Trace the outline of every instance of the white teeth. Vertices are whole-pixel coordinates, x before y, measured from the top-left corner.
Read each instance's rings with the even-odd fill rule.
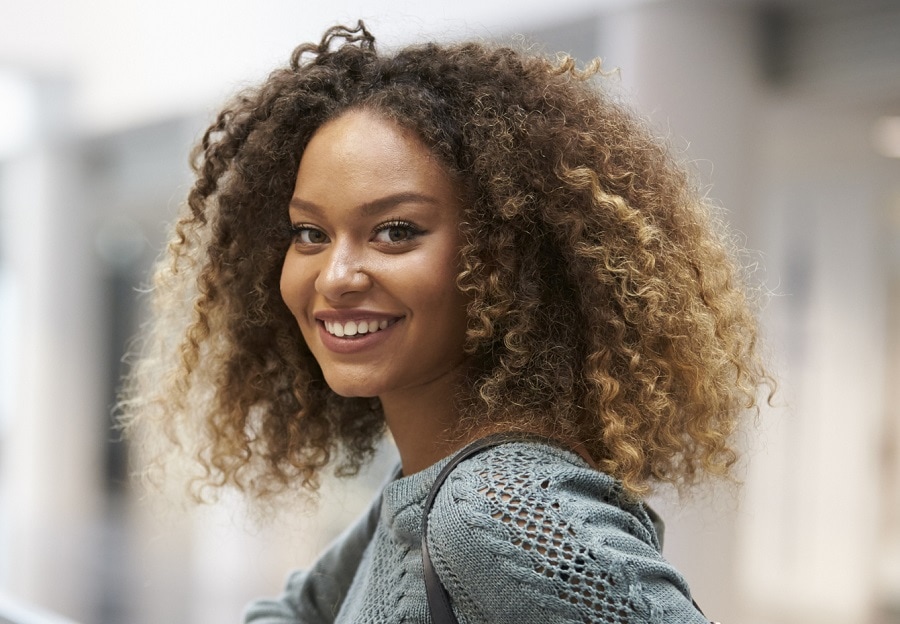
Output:
[[[379,320],[349,321],[343,324],[337,322],[325,321],[324,324],[327,331],[331,334],[338,337],[352,336],[376,332],[387,328],[389,324],[388,320]]]

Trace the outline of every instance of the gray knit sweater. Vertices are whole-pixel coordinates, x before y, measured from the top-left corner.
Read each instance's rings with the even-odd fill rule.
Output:
[[[705,619],[692,606],[685,580],[660,554],[657,536],[645,506],[624,501],[617,481],[588,467],[579,456],[552,446],[531,442],[514,443],[491,448],[457,466],[440,491],[429,518],[429,547],[435,567],[449,593],[460,624],[637,623],[705,623]],[[421,516],[425,497],[447,458],[423,471],[389,483],[368,514],[342,535],[308,571],[292,573],[281,598],[253,602],[245,612],[246,624],[309,624],[430,623],[421,560]]]

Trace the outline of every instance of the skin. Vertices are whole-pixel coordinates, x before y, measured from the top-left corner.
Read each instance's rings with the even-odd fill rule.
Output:
[[[448,431],[459,418],[453,406],[453,393],[465,361],[463,344],[466,328],[466,299],[456,286],[462,208],[458,186],[425,145],[414,134],[368,110],[352,110],[325,124],[314,134],[302,157],[289,210],[293,241],[284,259],[280,291],[331,389],[343,396],[380,398],[388,426],[398,447],[405,475],[422,470],[457,449],[449,441]],[[359,333],[362,322],[374,330]]]

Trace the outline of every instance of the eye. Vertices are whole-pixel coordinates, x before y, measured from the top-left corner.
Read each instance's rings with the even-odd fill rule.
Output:
[[[409,241],[424,233],[421,229],[406,221],[398,220],[393,220],[376,226],[374,233],[374,240],[382,243],[400,243]]]
[[[327,235],[322,231],[316,228],[302,224],[295,224],[290,227],[290,232],[292,240],[296,243],[308,245],[315,245],[327,243],[329,239]]]

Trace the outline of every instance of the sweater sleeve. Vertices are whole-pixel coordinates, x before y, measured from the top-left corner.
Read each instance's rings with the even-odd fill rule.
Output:
[[[381,495],[378,495],[365,514],[338,537],[308,570],[297,570],[290,575],[283,593],[276,599],[260,599],[249,604],[244,613],[244,624],[329,624],[333,622],[351,584],[361,558],[371,539],[377,525],[381,508]]]
[[[439,493],[429,519],[429,546],[436,569],[447,589],[461,624],[538,624],[572,622],[631,623],[707,623],[692,605],[688,589],[680,574],[660,555],[651,521],[641,506],[619,505],[614,479],[573,462],[547,461],[546,453],[568,453],[545,449],[543,459],[524,446],[512,452],[508,446],[460,464]]]

